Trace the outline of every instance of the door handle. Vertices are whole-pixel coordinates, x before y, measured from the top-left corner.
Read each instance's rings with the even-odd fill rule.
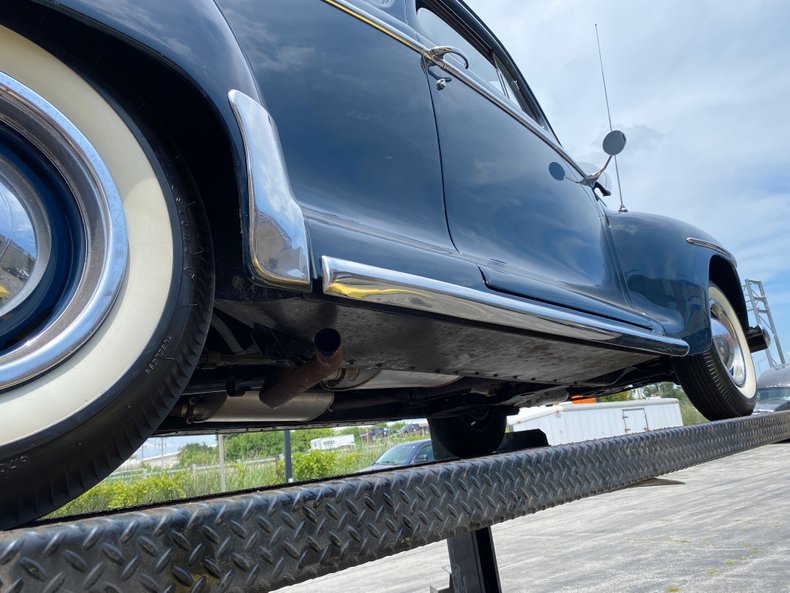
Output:
[[[428,50],[430,57],[436,60],[444,62],[444,56],[451,54],[458,56],[464,63],[464,69],[469,69],[469,61],[465,54],[460,50],[454,47],[448,46],[437,46]]]

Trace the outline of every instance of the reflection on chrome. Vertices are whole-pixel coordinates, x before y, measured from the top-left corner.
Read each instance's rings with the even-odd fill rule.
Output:
[[[0,389],[5,389],[29,380],[52,368],[73,354],[95,333],[110,311],[124,279],[128,257],[128,245],[124,212],[120,197],[107,167],[87,138],[60,111],[31,89],[0,71],[0,120],[33,147],[41,161],[53,165],[72,194],[61,199],[72,200],[81,215],[82,233],[90,239],[82,261],[77,263],[74,281],[76,285],[54,315],[0,355]],[[5,257],[14,257],[14,244],[29,256],[24,265],[5,264],[0,260],[2,292],[9,295],[0,302],[4,315],[24,299],[28,290],[34,290],[50,262],[51,231],[58,228],[49,222],[44,205],[21,173],[7,161],[0,159],[0,181],[8,214],[0,222],[6,245]],[[32,233],[21,232],[26,227],[32,227]]]
[[[684,355],[688,352],[688,344],[682,340],[654,334],[601,319],[552,308],[535,302],[503,296],[414,275],[334,258],[322,256],[323,290],[325,294],[360,301],[422,311],[471,321],[515,328],[547,334],[617,346],[659,354]]]
[[[19,306],[37,287],[49,262],[51,247],[51,238],[48,221],[44,207],[38,199],[35,192],[15,166],[0,156],[0,317],[9,313]]]
[[[249,202],[249,220],[248,237],[252,269],[260,280],[275,287],[305,290],[310,288],[310,271],[307,234],[303,214],[293,194],[277,131],[272,118],[263,106],[252,98],[236,90],[230,90],[228,97],[242,133],[246,153]]]

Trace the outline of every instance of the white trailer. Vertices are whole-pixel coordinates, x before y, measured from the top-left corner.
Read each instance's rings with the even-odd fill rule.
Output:
[[[333,449],[353,447],[355,443],[355,436],[352,434],[347,434],[328,437],[317,438],[310,441],[310,450],[329,450]]]
[[[518,415],[509,418],[508,422],[513,432],[538,429],[544,432],[550,445],[570,443],[678,426],[683,424],[678,400],[673,398],[659,398],[655,399],[633,400],[618,402],[587,404],[573,404],[569,402],[556,405],[522,410]]]

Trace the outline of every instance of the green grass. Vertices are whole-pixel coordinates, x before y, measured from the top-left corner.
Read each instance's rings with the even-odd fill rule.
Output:
[[[110,476],[79,497],[50,514],[49,519],[166,502],[221,493],[219,468],[175,469],[148,468],[142,473]],[[350,450],[310,451],[293,454],[294,480],[299,481],[350,474],[373,463],[386,449],[398,443],[423,437],[401,438],[396,437],[385,441],[362,445]],[[285,483],[285,472],[282,457],[276,460],[257,464],[246,464],[241,461],[225,461],[226,492],[231,492],[279,485]]]

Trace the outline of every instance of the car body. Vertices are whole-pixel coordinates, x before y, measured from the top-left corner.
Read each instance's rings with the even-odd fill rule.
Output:
[[[423,440],[412,441],[401,443],[390,448],[386,451],[371,465],[359,470],[359,472],[365,472],[391,469],[411,465],[431,462],[435,461],[433,445],[430,439],[421,439]]]
[[[757,401],[755,407],[754,413],[763,413],[790,410],[790,366],[785,365],[777,368],[771,368],[763,372],[759,377],[757,383]]]
[[[408,423],[398,429],[398,433],[405,436],[410,435],[418,435],[416,434],[427,435],[428,433],[428,427],[426,424],[412,423]]]
[[[754,372],[749,352],[766,346],[760,328],[750,328],[733,255],[703,230],[663,216],[608,210],[596,193],[594,180],[567,155],[521,72],[503,46],[461,0],[442,0],[7,0],[0,13],[0,114],[19,124],[0,133],[0,172],[11,178],[8,201],[29,219],[26,286],[0,307],[0,468],[8,503],[0,525],[18,524],[74,496],[122,462],[149,434],[181,434],[249,428],[291,428],[428,416],[433,432],[465,456],[492,451],[502,437],[505,415],[520,407],[563,401],[569,394],[599,394],[677,377],[712,419],[744,414],[753,408]],[[703,369],[711,356],[732,393],[722,401]],[[0,218],[0,235],[10,235],[11,221]],[[2,163],[14,158],[30,162],[28,169]],[[57,475],[41,477],[41,467],[59,466]],[[66,230],[45,222],[62,218]]]
[[[7,271],[13,276],[18,279],[24,281],[29,279],[29,273],[24,269],[14,267],[10,267]]]

